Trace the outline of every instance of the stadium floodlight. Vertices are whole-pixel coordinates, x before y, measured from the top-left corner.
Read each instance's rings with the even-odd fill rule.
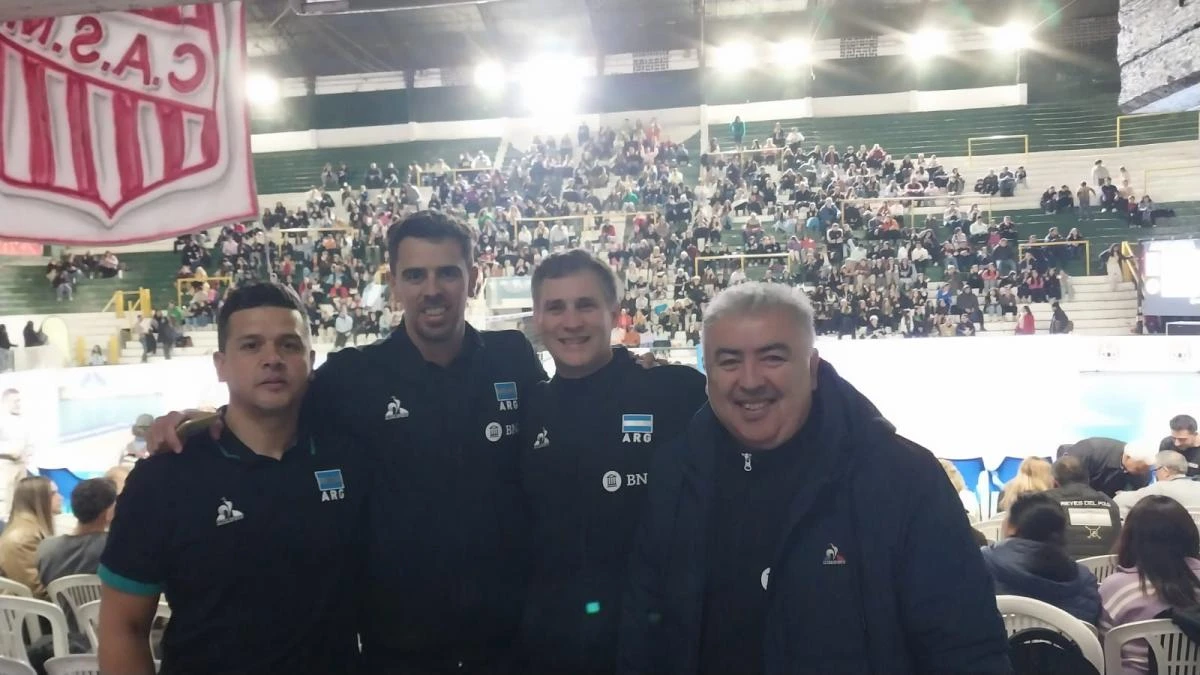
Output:
[[[748,69],[752,64],[754,57],[753,47],[747,42],[735,42],[716,47],[713,51],[713,66],[720,71],[731,73],[739,72]]]
[[[791,65],[807,63],[812,59],[812,44],[806,40],[796,39],[775,43],[772,48],[772,54],[774,62],[781,65]]]
[[[486,61],[478,64],[474,70],[474,82],[476,86],[482,89],[497,89],[502,87],[506,80],[506,73],[502,64],[496,61]]]
[[[263,73],[250,73],[246,79],[246,94],[248,102],[256,106],[270,106],[276,104],[281,97],[280,83],[275,78]]]
[[[535,114],[559,117],[573,114],[578,107],[583,91],[583,79],[586,74],[585,62],[578,58],[561,55],[546,55],[527,62],[519,69],[519,79],[526,106]]]
[[[947,35],[944,31],[930,28],[926,28],[908,36],[908,49],[913,57],[942,55],[948,51]]]
[[[992,47],[997,51],[1016,51],[1029,48],[1032,43],[1032,28],[1027,24],[1018,20],[1002,26],[992,29],[991,34]]]

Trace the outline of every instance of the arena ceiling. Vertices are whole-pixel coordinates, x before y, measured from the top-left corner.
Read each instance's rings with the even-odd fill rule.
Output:
[[[251,67],[278,77],[300,77],[472,65],[488,58],[511,62],[552,50],[581,54],[606,54],[694,48],[700,44],[702,27],[707,45],[751,35],[768,39],[822,38],[867,35],[915,28],[931,19],[945,25],[1007,21],[1014,12],[1027,11],[1059,20],[1068,16],[1094,16],[1117,13],[1117,0],[1014,0],[1000,3],[989,0],[891,0],[246,0]],[[184,4],[179,0],[0,0],[0,19],[76,13],[81,6],[91,11]]]

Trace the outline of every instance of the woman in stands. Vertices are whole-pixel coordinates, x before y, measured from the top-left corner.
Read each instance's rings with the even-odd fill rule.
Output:
[[[1050,462],[1038,457],[1027,457],[1020,464],[1017,475],[1004,486],[1001,491],[998,507],[1000,511],[1007,511],[1021,497],[1027,494],[1043,492],[1054,487],[1053,479]]]
[[[1062,609],[1078,619],[1095,625],[1100,615],[1101,601],[1095,576],[1085,567],[1074,561],[1065,548],[1067,515],[1062,506],[1052,497],[1043,493],[1024,494],[1012,503],[1007,520],[1004,541],[982,548],[985,564],[992,577],[997,595],[1015,595],[1032,598]]]
[[[1162,495],[1146,496],[1136,504],[1125,520],[1116,547],[1118,569],[1100,584],[1102,611],[1100,627],[1103,632],[1124,624],[1156,618],[1166,610],[1195,610],[1200,604],[1200,534],[1192,517],[1179,502]],[[1148,645],[1141,639],[1126,644],[1122,649],[1123,672],[1127,675],[1143,675],[1150,671]]]
[[[46,593],[39,577],[37,563],[37,550],[41,541],[54,535],[54,516],[62,512],[62,498],[53,482],[43,476],[28,476],[18,481],[12,497],[12,506],[8,521],[0,538],[0,575],[23,584],[29,588],[35,597],[45,598]]]

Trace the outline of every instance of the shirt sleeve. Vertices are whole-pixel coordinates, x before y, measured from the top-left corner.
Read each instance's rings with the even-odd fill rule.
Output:
[[[165,554],[170,533],[171,504],[167,496],[169,487],[163,484],[167,476],[162,470],[168,462],[177,458],[164,456],[140,461],[130,474],[116,505],[115,517],[110,528],[98,573],[103,583],[119,591],[135,595],[151,596],[161,593],[166,579],[169,562]]]

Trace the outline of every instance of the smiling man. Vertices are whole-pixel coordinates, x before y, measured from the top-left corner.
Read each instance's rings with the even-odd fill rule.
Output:
[[[635,544],[620,630],[619,673],[895,673],[1010,673],[1005,633],[982,560],[959,500],[936,459],[926,450],[900,437],[874,406],[821,359],[815,349],[812,308],[797,288],[767,283],[745,283],[722,292],[707,307],[702,331],[710,403],[695,416],[684,437],[661,451],[651,469],[649,501]]]
[[[610,347],[610,335],[619,311],[616,278],[609,267],[583,249],[549,255],[534,271],[532,286],[535,325],[556,366],[555,378],[537,388],[531,400],[522,451],[522,480],[532,509],[535,557],[533,579],[527,596],[522,627],[522,673],[594,675],[613,673],[621,595],[626,584],[628,555],[639,515],[644,507],[647,487],[656,477],[649,471],[653,451],[681,435],[704,400],[704,375],[685,366],[642,367],[624,347]]]

